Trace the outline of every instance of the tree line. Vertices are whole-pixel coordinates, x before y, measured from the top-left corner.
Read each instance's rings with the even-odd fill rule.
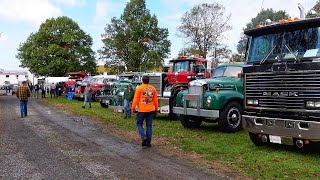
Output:
[[[37,32],[31,33],[25,41],[20,44],[16,57],[21,61],[21,67],[29,69],[31,73],[41,76],[64,76],[67,72],[76,71],[84,71],[92,74],[96,74],[97,58],[103,60],[110,73],[114,73],[120,70],[137,71],[145,71],[155,69],[162,67],[165,58],[169,57],[171,43],[169,39],[169,29],[159,27],[157,15],[151,13],[147,7],[145,0],[130,0],[126,5],[120,17],[113,17],[110,22],[104,29],[104,33],[100,36],[104,46],[95,53],[92,49],[93,40],[90,35],[83,31],[76,22],[65,16],[48,19],[41,24]],[[180,37],[185,38],[186,48],[181,49],[181,54],[198,54],[204,57],[211,56],[215,56],[219,59],[227,58],[236,61],[243,61],[243,57],[248,39],[242,33],[241,38],[237,45],[237,53],[233,53],[226,45],[220,44],[224,37],[223,33],[233,28],[228,24],[232,13],[226,13],[224,5],[213,2],[214,3],[202,3],[195,6],[189,11],[185,12],[181,18],[181,23],[177,28]],[[262,9],[246,26],[243,30],[253,28],[258,24],[268,19],[275,21],[289,17],[285,11],[276,11],[272,9]],[[312,10],[319,12],[320,2],[318,1]]]

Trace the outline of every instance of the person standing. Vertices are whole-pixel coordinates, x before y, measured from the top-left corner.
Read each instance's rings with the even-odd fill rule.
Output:
[[[50,95],[52,99],[52,96],[56,97],[56,86],[53,82],[50,87]]]
[[[131,107],[134,96],[135,91],[133,89],[131,84],[129,84],[127,89],[125,90],[124,95],[124,108],[125,118],[130,118],[131,116]]]
[[[39,85],[37,84],[35,84],[34,89],[34,94],[35,92],[34,97],[36,97],[38,98],[39,90]]]
[[[46,88],[43,82],[40,87],[41,89],[41,97],[44,98],[45,98],[46,90]]]
[[[26,81],[23,81],[21,86],[18,87],[16,95],[20,100],[20,106],[21,118],[24,118],[22,117],[27,116],[27,110],[28,98],[29,98],[31,93]]]
[[[152,129],[152,125],[153,117],[155,112],[158,108],[158,101],[157,92],[155,88],[151,85],[149,83],[149,77],[147,76],[143,76],[142,81],[143,84],[137,87],[136,90],[133,101],[131,109],[132,113],[136,112],[135,111],[136,106],[138,106],[138,112],[136,118],[136,124],[140,135],[142,140],[142,146],[144,146],[151,147]],[[144,132],[143,123],[144,119],[146,119],[146,133]]]
[[[85,89],[84,90],[84,103],[82,107],[83,108],[87,107],[86,106],[86,102],[90,103],[89,104],[89,108],[91,108],[91,103],[92,93],[93,91],[89,83],[88,83]]]

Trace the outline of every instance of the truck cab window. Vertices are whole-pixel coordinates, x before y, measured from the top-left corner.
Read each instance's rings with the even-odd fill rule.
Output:
[[[184,61],[180,62],[176,62],[174,65],[174,72],[188,72],[188,66],[189,62],[187,61]]]

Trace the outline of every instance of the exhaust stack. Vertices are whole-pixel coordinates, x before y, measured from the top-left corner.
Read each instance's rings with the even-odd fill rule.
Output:
[[[300,19],[305,19],[305,10],[303,6],[299,3],[298,2],[298,6],[300,13]]]

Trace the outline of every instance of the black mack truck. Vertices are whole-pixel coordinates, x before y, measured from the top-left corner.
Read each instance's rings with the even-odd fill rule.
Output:
[[[247,65],[243,68],[244,86],[244,104],[243,127],[249,134],[250,138],[255,145],[260,145],[271,143],[294,145],[300,148],[320,141],[320,18],[311,18],[309,19],[290,19],[248,30],[244,32],[249,38],[246,55],[246,59]]]

